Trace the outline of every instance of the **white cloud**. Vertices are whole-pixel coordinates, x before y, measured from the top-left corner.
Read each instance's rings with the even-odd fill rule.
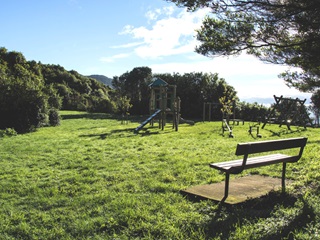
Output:
[[[114,55],[110,57],[102,57],[101,56],[100,61],[104,62],[108,62],[109,63],[113,62],[117,59],[119,59],[126,58],[130,56],[130,54],[126,53],[122,53],[124,54],[120,54]]]
[[[130,48],[138,46],[144,44],[144,42],[132,42],[134,43],[130,43],[121,45],[112,46],[110,47],[114,49],[121,48]]]
[[[189,57],[189,62],[173,62],[162,64],[155,64],[151,65],[155,72],[158,70],[161,72],[165,71],[165,69],[169,72],[179,72],[183,73],[192,71],[207,72],[216,72],[224,78],[239,76],[262,76],[274,75],[276,76],[287,68],[283,66],[270,64],[265,64],[253,57],[245,54],[237,57],[217,57],[212,59],[199,55],[195,54]]]
[[[286,86],[283,80],[278,78],[278,74],[286,70],[288,67],[270,64],[265,64],[253,57],[245,54],[238,57],[219,57],[212,59],[204,57],[198,57],[196,61],[180,62],[171,62],[163,64],[152,64],[150,67],[154,73],[174,73],[174,72],[182,74],[186,73],[195,72],[218,73],[220,78],[224,78],[226,82],[235,88],[240,98],[243,99],[255,97],[264,98],[273,98],[273,95],[280,96],[280,95],[287,96],[296,96],[308,98],[311,94],[304,94],[295,89],[290,88]]]
[[[125,26],[123,30],[120,34],[129,34],[135,39],[140,39],[144,42],[142,45],[134,49],[135,54],[142,58],[147,58],[154,59],[174,55],[193,52],[196,45],[196,41],[194,37],[196,28],[197,29],[201,26],[202,20],[208,12],[208,10],[204,9],[192,13],[183,10],[174,16],[174,7],[147,12],[148,20],[161,19],[154,22],[150,29],[144,26],[136,27],[129,25]]]
[[[176,9],[172,6],[168,7],[165,7],[161,9],[160,8],[153,10],[148,11],[145,15],[149,23],[158,19],[161,15],[165,15],[169,16],[173,14],[175,10]]]
[[[287,67],[278,65],[266,64],[251,56],[244,54],[238,57],[217,57],[213,59],[208,58],[195,53],[194,50],[198,43],[195,37],[195,30],[199,29],[205,16],[210,13],[209,9],[204,9],[194,12],[189,12],[176,8],[169,8],[165,9],[157,9],[146,13],[146,15],[149,25],[145,26],[135,26],[129,25],[125,26],[120,34],[131,36],[133,40],[139,40],[117,47],[132,47],[133,53],[142,61],[144,60],[154,73],[178,73],[182,74],[192,72],[199,72],[218,73],[220,77],[225,79],[230,85],[234,86],[240,98],[259,97],[273,97],[273,95],[284,95],[288,96],[301,95],[297,90],[288,88],[284,83],[283,80],[278,78],[278,74],[286,70]],[[152,60],[161,59],[167,63],[155,63],[156,61],[148,61]],[[177,56],[174,61],[172,56]],[[177,57],[181,57],[177,62]]]
[[[158,15],[156,11],[148,11],[146,14],[146,19],[147,17],[148,21],[152,21],[157,19],[158,17]]]
[[[126,25],[121,32],[118,33],[121,35],[130,34],[131,32],[134,28],[134,26],[130,25]]]

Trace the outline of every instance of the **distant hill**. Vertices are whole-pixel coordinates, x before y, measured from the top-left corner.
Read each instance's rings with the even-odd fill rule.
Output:
[[[103,75],[91,75],[87,77],[93,78],[100,82],[101,82],[106,85],[112,87],[112,79],[107,77]]]

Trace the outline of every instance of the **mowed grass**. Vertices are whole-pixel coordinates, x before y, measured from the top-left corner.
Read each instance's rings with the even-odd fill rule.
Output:
[[[320,238],[320,201],[319,186],[320,174],[319,170],[320,140],[319,129],[293,127],[289,132],[285,126],[269,125],[260,130],[262,138],[248,135],[249,123],[233,127],[234,138],[229,138],[227,133],[221,135],[221,122],[198,122],[193,126],[181,124],[177,133],[169,122],[163,131],[149,125],[137,135],[132,132],[144,118],[124,124],[119,120],[108,115],[63,111],[61,126],[42,128],[33,133],[0,139],[0,239],[315,239]],[[179,192],[191,186],[224,181],[224,175],[208,167],[209,163],[234,159],[235,146],[239,142],[255,141],[293,137],[306,136],[309,140],[303,156],[299,162],[288,165],[287,177],[294,181],[288,186],[286,196],[275,191],[260,199],[253,199],[244,204],[228,207],[209,200],[195,201]],[[281,164],[244,171],[242,175],[251,174],[259,174],[277,177],[281,176]]]

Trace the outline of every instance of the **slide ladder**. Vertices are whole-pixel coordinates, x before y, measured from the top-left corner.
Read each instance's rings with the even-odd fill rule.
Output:
[[[157,110],[147,119],[138,126],[134,131],[136,133],[140,132],[138,131],[140,130],[154,118],[162,111],[159,109]]]

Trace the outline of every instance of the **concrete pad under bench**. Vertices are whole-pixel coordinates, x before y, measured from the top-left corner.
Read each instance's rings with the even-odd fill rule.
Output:
[[[244,202],[247,200],[261,197],[267,194],[273,190],[277,190],[281,188],[281,178],[277,178],[257,175],[250,175],[248,176],[240,177],[233,179],[230,183],[229,190],[229,194],[227,198],[223,203],[232,204],[236,204]],[[225,185],[224,181],[219,183],[210,184],[194,186],[180,192],[193,196],[210,199],[216,201],[221,201],[224,196]]]

